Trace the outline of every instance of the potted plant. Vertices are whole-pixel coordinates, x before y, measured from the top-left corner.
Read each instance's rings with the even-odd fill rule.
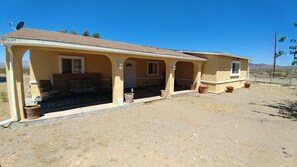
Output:
[[[244,84],[245,88],[250,88],[250,84],[251,85],[249,82],[245,82]]]
[[[203,84],[199,86],[199,91],[198,89],[199,93],[203,94],[207,94],[208,92],[208,86],[207,85],[203,85]]]
[[[226,89],[227,94],[228,93],[232,93],[234,89],[234,87],[232,86],[227,86]]]
[[[39,105],[37,100],[32,98],[28,98],[27,100],[26,98],[25,105],[25,113],[28,120],[39,118],[41,114],[40,112],[41,108],[41,106]]]

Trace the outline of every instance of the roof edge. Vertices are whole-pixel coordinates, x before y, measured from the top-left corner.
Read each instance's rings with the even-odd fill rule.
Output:
[[[36,39],[29,39],[23,38],[7,37],[4,36],[0,37],[0,44],[6,46],[10,45],[13,46],[30,46],[45,47],[49,47],[54,48],[52,47],[60,48],[73,49],[77,49],[102,52],[113,53],[127,54],[143,56],[148,56],[160,58],[177,59],[182,60],[203,61],[207,61],[207,59],[201,58],[197,58],[197,57],[186,54],[186,56],[192,56],[190,57],[184,57],[175,55],[158,53],[148,52],[129,50],[112,48],[95,46],[91,45],[87,45],[70,43],[57,41],[42,40]]]
[[[187,54],[196,54],[211,55],[219,55],[224,56],[237,58],[249,60],[252,60],[252,58],[241,56],[231,54],[222,52],[209,52],[191,51],[181,50],[180,52]]]

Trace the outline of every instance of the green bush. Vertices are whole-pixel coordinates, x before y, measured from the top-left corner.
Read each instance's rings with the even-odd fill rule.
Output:
[[[30,72],[30,69],[28,68],[23,68],[23,72],[24,74],[28,74],[29,76]]]
[[[5,68],[1,68],[0,66],[0,74],[6,74],[6,69]]]
[[[8,92],[2,91],[0,93],[0,98],[2,102],[8,102],[8,98],[7,93]]]

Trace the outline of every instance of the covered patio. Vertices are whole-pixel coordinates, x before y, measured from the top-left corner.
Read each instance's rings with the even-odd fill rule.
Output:
[[[143,98],[160,96],[160,90],[166,90],[169,98],[174,93],[175,75],[178,61],[192,62],[193,66],[193,83],[199,84],[201,75],[201,67],[205,59],[192,56],[175,51],[164,49],[121,43],[62,33],[28,29],[21,29],[21,30],[5,35],[2,42],[6,49],[6,64],[8,87],[8,95],[11,100],[10,105],[12,120],[22,120],[27,118],[24,112],[25,103],[22,64],[22,59],[25,52],[30,50],[30,81],[32,98],[40,97],[45,100],[47,95],[43,93],[38,85],[41,80],[49,80],[53,84],[53,88],[57,90],[61,90],[61,98],[55,98],[51,101],[46,100],[41,102],[42,108],[45,114],[58,111],[62,112],[67,109],[78,108],[88,106],[108,105],[119,106],[124,104],[124,93],[134,89],[136,99]],[[136,62],[145,62],[144,70],[136,70],[135,85],[127,86],[126,66],[130,60],[136,60]],[[82,89],[70,85],[77,82],[89,85],[86,93],[80,93]],[[144,76],[138,74],[139,73],[148,74]],[[92,80],[86,83],[85,80]],[[93,90],[97,93],[92,94]]]

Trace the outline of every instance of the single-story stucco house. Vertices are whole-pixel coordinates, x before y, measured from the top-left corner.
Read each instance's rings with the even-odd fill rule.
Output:
[[[230,54],[214,52],[204,52],[186,51],[182,51],[184,53],[199,57],[204,58],[208,60],[203,64],[202,69],[201,83],[208,85],[209,89],[209,92],[218,93],[224,92],[226,90],[226,86],[232,86],[235,88],[241,88],[247,80],[249,76],[248,69],[249,59],[245,57],[239,56],[234,55]]]
[[[69,95],[69,89],[66,85],[71,79],[84,78],[93,79],[97,90],[103,90],[110,89],[113,105],[122,105],[124,100],[124,92],[125,88],[129,88],[148,87],[158,85],[163,85],[159,88],[167,91],[169,97],[173,95],[178,86],[186,88],[193,84],[196,84],[195,90],[197,91],[200,84],[205,84],[209,86],[209,92],[218,93],[225,91],[226,86],[233,86],[237,88],[243,87],[244,83],[248,77],[248,58],[228,54],[208,52],[178,51],[111,41],[76,35],[48,31],[23,28],[23,29],[4,35],[1,40],[6,49],[6,67],[10,108],[13,117],[18,120],[25,119],[24,108],[25,99],[24,94],[22,63],[22,59],[25,52],[30,51],[30,74],[31,94],[32,98],[39,96],[45,96],[38,86],[39,81],[44,80],[51,80],[54,86],[62,90],[63,97]]]

